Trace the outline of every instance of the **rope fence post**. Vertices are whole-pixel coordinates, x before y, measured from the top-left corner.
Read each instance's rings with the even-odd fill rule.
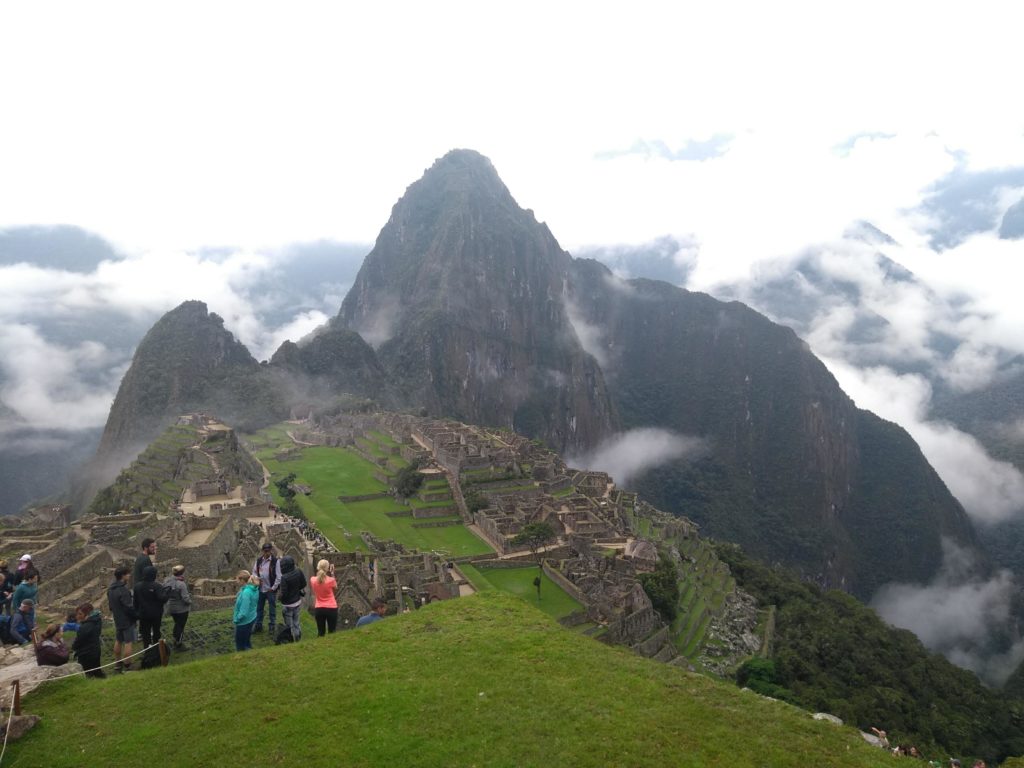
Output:
[[[162,668],[168,666],[168,653],[166,643],[162,637],[159,641],[159,651],[161,663]]]
[[[21,706],[21,701],[20,680],[15,679],[13,683],[14,690],[12,704],[12,710],[15,715],[20,716],[22,715]]]

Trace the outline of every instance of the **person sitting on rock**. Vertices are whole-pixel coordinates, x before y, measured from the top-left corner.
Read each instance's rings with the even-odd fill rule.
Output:
[[[70,651],[64,643],[62,635],[62,628],[60,623],[49,624],[44,633],[42,641],[36,646],[36,654],[37,664],[41,666],[61,666],[67,663],[69,659]]]
[[[102,618],[100,613],[91,603],[87,602],[78,606],[75,612],[75,617],[78,624],[78,629],[72,646],[76,659],[81,665],[89,677],[101,678],[105,677],[105,673],[100,669]]]
[[[10,634],[12,641],[20,645],[24,645],[30,642],[32,633],[35,629],[35,620],[34,601],[27,599],[20,604],[18,611],[12,618],[10,622]]]

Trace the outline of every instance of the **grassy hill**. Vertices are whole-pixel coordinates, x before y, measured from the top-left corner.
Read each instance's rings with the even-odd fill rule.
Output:
[[[25,699],[25,710],[42,715],[42,723],[22,741],[9,745],[7,766],[117,765],[121,767],[170,765],[535,766],[888,766],[893,758],[863,742],[855,731],[814,721],[806,712],[670,666],[654,663],[567,631],[518,598],[493,591],[466,599],[432,604],[413,614],[390,618],[368,628],[320,639],[308,637],[296,646],[271,647],[97,681],[78,678],[49,685]]]

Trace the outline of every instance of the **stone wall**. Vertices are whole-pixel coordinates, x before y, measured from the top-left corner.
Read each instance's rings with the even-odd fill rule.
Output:
[[[112,580],[112,573],[115,565],[113,558],[106,549],[98,548],[67,569],[48,578],[40,586],[40,603],[54,606],[61,605],[64,598],[97,578],[108,577]]]
[[[380,492],[376,493],[357,495],[339,496],[338,499],[343,503],[355,503],[364,501],[375,500],[386,498],[390,495],[386,492]]]
[[[457,509],[453,506],[445,506],[447,507],[412,508],[412,517],[419,519],[425,519],[443,517],[448,517],[457,514]]]
[[[542,566],[545,574],[569,595],[585,606],[589,606],[591,601],[570,581],[557,570],[549,565],[548,561],[545,559]]]
[[[185,518],[187,531],[210,530],[209,536],[203,545],[187,547],[158,542],[159,569],[161,577],[169,575],[171,567],[178,564],[185,565],[187,577],[213,577],[225,571],[229,564],[229,558],[224,554],[234,552],[236,548],[235,522],[231,517],[209,518],[189,516]]]
[[[44,583],[53,577],[64,572],[82,558],[84,542],[76,531],[67,531],[46,547],[33,555],[33,562],[40,573],[40,583]],[[13,572],[15,566],[10,568]]]

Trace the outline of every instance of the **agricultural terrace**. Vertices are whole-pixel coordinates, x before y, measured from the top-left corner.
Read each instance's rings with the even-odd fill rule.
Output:
[[[416,519],[412,517],[412,509],[448,507],[454,505],[451,499],[427,502],[412,497],[406,507],[387,494],[388,486],[373,475],[383,471],[390,476],[404,464],[399,457],[391,457],[388,468],[383,470],[351,449],[321,446],[296,446],[287,433],[287,425],[276,425],[246,437],[250,445],[271,474],[270,491],[277,504],[283,502],[273,482],[294,472],[296,483],[309,486],[314,490],[310,496],[297,495],[297,502],[304,515],[342,551],[366,549],[358,534],[365,530],[380,538],[391,539],[411,548],[440,551],[454,557],[488,554],[493,550],[463,525],[457,513],[438,518]],[[361,448],[372,455],[385,457],[388,443],[374,432],[369,439],[360,439]],[[355,502],[341,502],[339,496],[361,496],[380,493],[378,498]],[[444,490],[448,484],[443,480],[428,480],[425,486],[431,490]],[[444,521],[458,522],[444,527],[420,527],[426,524]]]

